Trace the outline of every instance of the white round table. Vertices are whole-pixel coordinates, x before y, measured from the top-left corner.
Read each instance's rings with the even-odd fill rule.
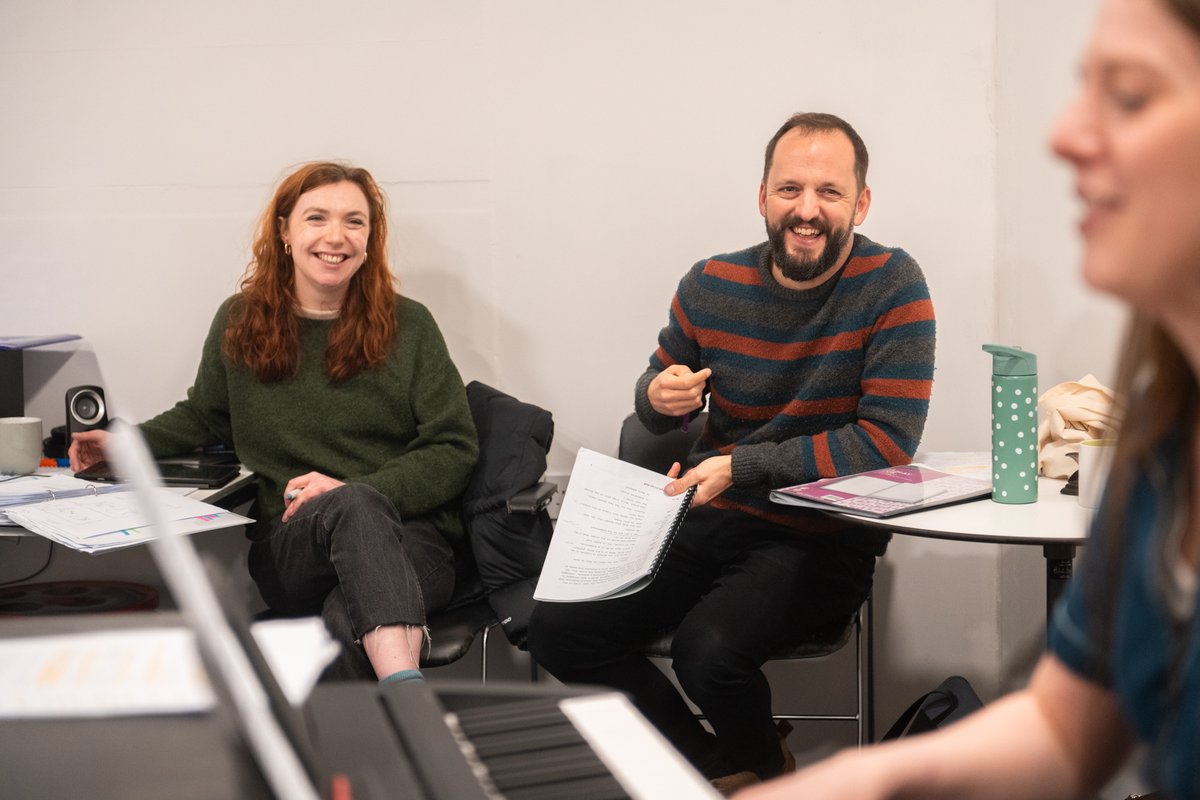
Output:
[[[995,502],[988,498],[880,519],[852,516],[857,522],[901,534],[961,541],[973,541],[1006,544],[1041,544],[1046,562],[1046,586],[1047,616],[1051,611],[1055,601],[1072,574],[1076,547],[1086,541],[1091,511],[1080,507],[1075,496],[1060,493],[1066,480],[1041,477],[1038,486],[1038,501],[1027,504],[1005,504]]]

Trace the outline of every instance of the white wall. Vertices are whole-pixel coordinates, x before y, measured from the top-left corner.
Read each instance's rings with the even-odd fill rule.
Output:
[[[1091,373],[1109,385],[1114,381],[1114,357],[1125,316],[1116,302],[1097,294],[1084,285],[1079,272],[1080,238],[1075,234],[1080,214],[1068,165],[1052,157],[1047,144],[1056,119],[1076,90],[1080,55],[1098,0],[1044,3],[1031,0],[998,2],[997,118],[1000,130],[998,157],[998,231],[996,257],[997,338],[1022,345],[1038,354],[1041,384],[1044,388]]]
[[[0,10],[0,95],[8,120],[0,179],[0,230],[9,244],[7,329],[81,332],[116,412],[140,420],[177,399],[188,385],[211,311],[234,287],[246,260],[253,219],[286,167],[304,159],[340,156],[368,166],[385,185],[393,202],[394,259],[404,290],[432,307],[467,378],[485,379],[554,411],[559,429],[551,471],[566,472],[579,444],[610,450],[679,276],[693,261],[762,239],[756,201],[762,146],[778,124],[796,109],[829,109],[855,122],[872,149],[875,206],[863,231],[883,242],[904,246],[924,265],[943,328],[936,406],[953,405],[955,375],[984,358],[972,346],[990,330],[992,259],[994,236],[993,22],[990,4],[947,2],[840,4],[763,3],[753,14],[725,3],[658,4],[464,3],[444,12],[413,4],[351,3],[330,15],[326,3],[213,3],[198,7],[129,1],[118,4],[16,2]],[[946,447],[980,425],[982,408],[934,413],[926,440]],[[33,401],[57,419],[58,387],[42,396],[35,385]]]
[[[1080,214],[1069,167],[1051,154],[1047,143],[1059,114],[1076,92],[1080,55],[1098,0],[1048,4],[1030,0],[997,4],[998,47],[996,113],[1001,136],[998,141],[998,231],[996,255],[997,340],[1022,346],[1038,355],[1041,390],[1090,373],[1112,386],[1115,352],[1124,317],[1116,303],[1096,294],[1084,285],[1079,274],[1080,241],[1075,232]],[[1045,604],[1030,604],[1027,577],[1033,568],[1044,572],[1045,562],[1035,548],[1000,548],[998,610],[1001,653],[1000,689],[1021,685],[1043,641],[1043,626],[1032,622]]]
[[[863,233],[909,251],[926,270],[939,320],[938,367],[925,450],[984,450],[988,445],[985,403],[991,365],[979,345],[990,340],[1023,345],[1041,356],[1043,388],[1092,370],[1105,379],[1115,311],[1078,286],[1068,178],[1044,153],[1045,131],[1073,84],[1073,61],[1094,0],[975,2],[937,0],[837,2],[613,2],[597,5],[528,0],[507,3],[231,2],[8,0],[0,8],[0,143],[0,241],[5,242],[3,333],[79,332],[81,345],[30,351],[26,359],[30,411],[61,425],[64,388],[93,380],[105,386],[113,414],[140,421],[181,397],[190,382],[211,313],[237,287],[256,216],[278,178],[296,161],[343,158],[370,168],[391,196],[394,263],[403,291],[432,307],[465,378],[483,380],[553,410],[558,428],[550,472],[567,473],[578,445],[610,452],[679,277],[693,261],[762,239],[756,200],[763,144],[794,110],[828,110],[848,118],[869,143],[874,204]],[[1041,564],[1037,554],[1003,557],[997,547],[898,538],[880,570],[881,724],[945,673],[968,673],[989,697],[1020,665],[1040,618]]]

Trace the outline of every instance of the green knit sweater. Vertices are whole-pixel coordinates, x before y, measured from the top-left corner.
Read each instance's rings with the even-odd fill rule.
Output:
[[[302,319],[300,323],[300,367],[296,377],[266,384],[243,367],[233,365],[220,352],[233,297],[223,303],[211,324],[194,385],[188,390],[187,399],[140,426],[155,456],[178,455],[219,441],[233,447],[242,463],[258,475],[259,517],[265,520],[282,514],[284,486],[291,478],[314,470],[343,481],[370,484],[389,498],[404,519],[427,517],[453,542],[463,535],[457,499],[467,483],[478,454],[477,438],[460,374],[451,360],[437,325],[426,308],[413,300],[397,297],[398,334],[387,362],[334,386],[324,375],[324,357],[332,321]]]

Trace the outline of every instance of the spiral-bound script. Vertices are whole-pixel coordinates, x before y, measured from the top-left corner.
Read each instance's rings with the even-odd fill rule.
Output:
[[[662,491],[671,478],[587,449],[579,449],[549,549],[534,596],[538,601],[571,602],[622,596],[641,590],[653,579],[691,503],[695,487],[678,496],[668,496]]]

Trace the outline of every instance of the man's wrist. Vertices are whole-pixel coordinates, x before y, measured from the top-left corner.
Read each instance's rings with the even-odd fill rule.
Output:
[[[730,471],[733,486],[752,486],[765,482],[766,476],[766,448],[761,444],[736,446],[730,454]]]

